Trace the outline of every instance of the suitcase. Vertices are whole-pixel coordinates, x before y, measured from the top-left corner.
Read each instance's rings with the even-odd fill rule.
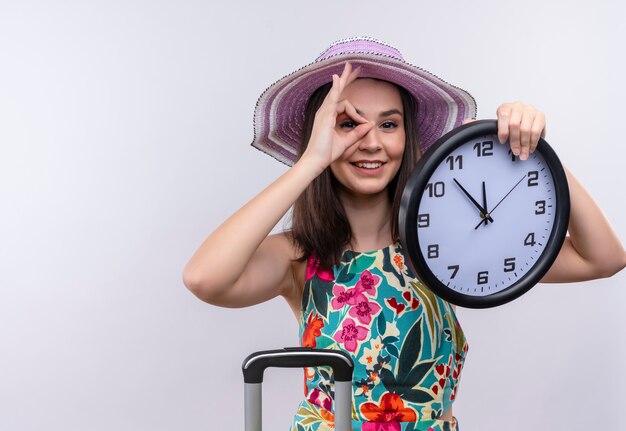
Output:
[[[349,355],[343,351],[324,349],[303,348],[299,347],[255,352],[245,359],[242,366],[245,386],[244,391],[245,423],[245,431],[260,431],[262,427],[262,383],[264,370],[269,367],[292,368],[299,368],[321,366],[331,366],[333,371],[335,392],[334,405],[335,431],[351,431],[352,395],[352,380],[354,364]]]

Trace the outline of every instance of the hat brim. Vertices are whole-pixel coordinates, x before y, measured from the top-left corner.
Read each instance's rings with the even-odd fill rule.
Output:
[[[254,117],[254,139],[251,145],[290,166],[295,162],[303,131],[306,104],[316,89],[332,81],[332,75],[341,73],[346,62],[350,62],[354,68],[361,67],[360,77],[384,80],[403,87],[413,96],[416,102],[416,125],[422,151],[426,151],[439,137],[461,124],[466,119],[476,117],[476,103],[474,98],[467,92],[446,82],[425,70],[390,56],[372,53],[343,53],[310,64],[282,78],[267,89],[260,97],[256,105]]]

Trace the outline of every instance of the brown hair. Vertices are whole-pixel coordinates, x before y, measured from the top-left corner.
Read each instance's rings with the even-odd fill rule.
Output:
[[[292,227],[290,235],[295,246],[302,251],[301,261],[313,255],[317,256],[319,266],[328,270],[339,261],[345,246],[351,242],[352,232],[342,204],[337,194],[337,181],[331,172],[330,168],[326,168],[305,190],[295,202],[292,215]],[[396,85],[400,93],[404,112],[405,148],[399,171],[388,185],[389,198],[392,204],[391,213],[391,232],[395,241],[399,238],[398,215],[402,193],[409,176],[421,155],[414,114],[416,109],[414,98],[403,88]],[[310,98],[305,113],[305,120],[301,145],[298,150],[298,159],[304,153],[311,135],[315,115],[331,87],[330,83],[317,89]]]

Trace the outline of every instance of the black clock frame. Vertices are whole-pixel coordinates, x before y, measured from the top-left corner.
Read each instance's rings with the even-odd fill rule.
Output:
[[[551,172],[554,180],[556,201],[554,226],[544,249],[532,268],[515,283],[502,291],[487,296],[476,296],[464,294],[447,287],[433,274],[421,252],[417,231],[418,207],[427,184],[436,169],[449,154],[468,141],[486,135],[497,135],[497,120],[479,120],[464,125],[449,132],[440,138],[421,158],[411,174],[403,191],[399,213],[399,223],[400,239],[404,249],[407,253],[410,266],[417,277],[434,293],[451,303],[468,308],[486,308],[498,306],[514,300],[525,293],[538,283],[554,262],[563,244],[568,229],[570,206],[569,189],[565,171],[555,152],[544,139],[540,138],[536,151],[542,155]]]

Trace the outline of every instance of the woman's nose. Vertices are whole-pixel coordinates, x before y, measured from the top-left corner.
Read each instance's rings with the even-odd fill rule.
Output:
[[[373,128],[367,132],[361,139],[359,143],[359,149],[366,151],[377,151],[382,148],[376,128]]]

